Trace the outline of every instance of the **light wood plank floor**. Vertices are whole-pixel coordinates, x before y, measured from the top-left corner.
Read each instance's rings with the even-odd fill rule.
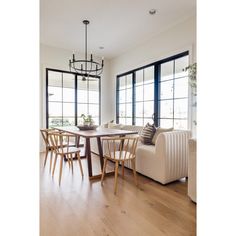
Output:
[[[118,182],[118,190],[117,195],[113,195],[114,179],[113,175],[105,178],[103,188],[98,180],[88,181],[87,164],[86,159],[82,160],[83,169],[85,174],[84,178],[81,177],[77,161],[74,161],[74,172],[73,176],[67,162],[63,167],[62,182],[60,188],[58,184],[58,169],[56,169],[54,180],[49,173],[49,159],[45,168],[43,168],[43,162],[44,154],[40,154],[40,171],[41,175],[40,182],[40,236],[83,236],[98,235],[111,236],[115,235],[128,236],[142,236],[149,235],[160,236],[164,235],[175,236],[185,236],[196,235],[196,205],[187,197],[187,183],[184,179],[164,186],[141,175],[138,175],[139,187],[137,188],[134,183],[132,172],[126,168],[124,180],[119,175]],[[94,173],[99,172],[99,160],[97,156],[93,155],[93,161]]]

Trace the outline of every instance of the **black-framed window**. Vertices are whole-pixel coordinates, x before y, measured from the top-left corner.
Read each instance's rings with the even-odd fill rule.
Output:
[[[182,70],[188,66],[188,59],[189,61],[188,55],[171,60],[160,65],[160,80],[159,78],[160,96],[158,102],[160,108],[160,112],[158,114],[158,122],[162,128],[170,127],[174,127],[176,129],[187,129],[188,125],[188,76],[187,72]]]
[[[95,79],[84,81],[82,80],[82,76],[77,76],[77,112],[78,116],[77,120],[78,124],[82,122],[81,115],[82,114],[88,114],[92,115],[95,124],[99,124],[100,116],[100,98],[99,100],[100,94],[100,88],[99,90],[100,84],[100,80]]]
[[[47,68],[46,71],[46,127],[78,125],[81,121],[81,114],[90,115],[94,118],[95,124],[100,124],[100,92],[101,88],[100,83],[100,77],[92,77],[86,80],[87,81],[82,81],[81,75],[71,72],[54,69]]]
[[[120,123],[130,125],[132,125],[132,111],[133,105],[132,100],[133,102],[133,76],[132,74],[128,74],[119,78],[118,93],[119,93],[118,102],[118,107],[119,111],[118,115],[120,122]]]
[[[117,123],[127,124],[127,113],[122,102],[125,97],[125,92],[126,88],[122,89],[123,81],[129,74],[132,85],[132,101],[128,101],[133,107],[128,109],[133,111],[131,115],[129,112],[129,121],[131,120],[133,125],[139,125],[144,126],[147,122],[152,123],[154,122],[156,126],[160,126],[164,128],[173,127],[176,129],[188,129],[188,73],[184,70],[189,64],[189,60],[188,51],[174,56],[142,67],[117,76]]]
[[[135,81],[134,85],[135,91],[135,112],[134,123],[137,125],[142,126],[146,124],[147,122],[151,123],[153,122],[152,117],[152,116],[154,112],[154,66],[150,66],[136,71],[135,72]]]

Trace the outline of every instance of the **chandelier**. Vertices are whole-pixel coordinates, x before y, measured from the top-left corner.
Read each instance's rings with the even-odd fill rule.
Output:
[[[72,59],[69,60],[69,65],[70,71],[73,70],[77,73],[81,74],[82,76],[82,80],[84,81],[91,76],[98,76],[102,73],[104,65],[104,61],[103,58],[101,63],[100,63],[94,60],[91,52],[90,57],[88,60],[87,45],[87,27],[90,22],[87,20],[83,20],[83,22],[85,26],[85,58],[83,59],[77,59],[75,58],[75,54],[73,54]]]

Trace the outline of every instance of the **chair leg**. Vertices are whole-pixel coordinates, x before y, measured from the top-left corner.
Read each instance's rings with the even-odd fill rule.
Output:
[[[115,183],[114,190],[114,194],[116,194],[117,190],[117,186],[118,172],[119,163],[120,162],[116,161],[115,166]]]
[[[122,178],[124,178],[124,161],[122,161]]]
[[[135,163],[135,159],[133,159],[131,160],[132,166],[134,176],[134,180],[137,187],[138,184],[137,177]]]
[[[49,173],[51,173],[52,163],[53,155],[53,151],[51,149],[50,162]]]
[[[59,187],[61,183],[62,172],[63,162],[63,156],[61,156],[60,162],[60,166],[59,179]]]
[[[80,171],[83,178],[84,175],[82,165],[80,157],[80,155],[78,152],[76,155],[77,157],[80,169]]]
[[[49,150],[47,147],[46,150],[44,161],[44,167],[45,167],[47,160],[47,158]]]
[[[71,153],[69,156],[70,162],[71,160],[72,173],[73,175],[73,158]]]
[[[58,157],[57,153],[55,156],[53,168],[52,175],[53,178],[55,170],[57,159],[57,155]]]
[[[67,157],[67,161],[69,166],[69,170],[71,166],[70,158]]]
[[[102,175],[101,180],[101,185],[103,185],[103,182],[105,174],[107,162],[107,158],[105,158],[104,162]]]

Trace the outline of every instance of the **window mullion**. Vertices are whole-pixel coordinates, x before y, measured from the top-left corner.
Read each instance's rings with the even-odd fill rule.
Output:
[[[77,88],[78,90],[77,86],[78,86],[77,80],[77,76],[75,73],[74,77],[75,81],[74,80],[75,92],[75,101],[74,99],[75,103],[75,107],[74,105],[75,113],[75,124],[77,127],[78,114],[77,105],[78,107],[77,102]]]
[[[135,88],[136,82],[136,76],[134,71],[132,74],[132,91],[133,89],[132,93],[133,91],[132,104],[132,125],[135,125],[136,121],[135,117],[136,111],[136,86]]]
[[[174,127],[174,121],[175,117],[174,119],[175,115],[174,117],[175,107],[175,59],[173,62],[173,121],[172,125],[173,123],[172,127]]]
[[[63,104],[64,106],[63,101],[63,73],[61,73],[62,82],[61,82],[62,96],[62,102],[61,100],[62,107],[62,127],[63,125],[64,122],[63,121],[64,121],[63,110]]]

